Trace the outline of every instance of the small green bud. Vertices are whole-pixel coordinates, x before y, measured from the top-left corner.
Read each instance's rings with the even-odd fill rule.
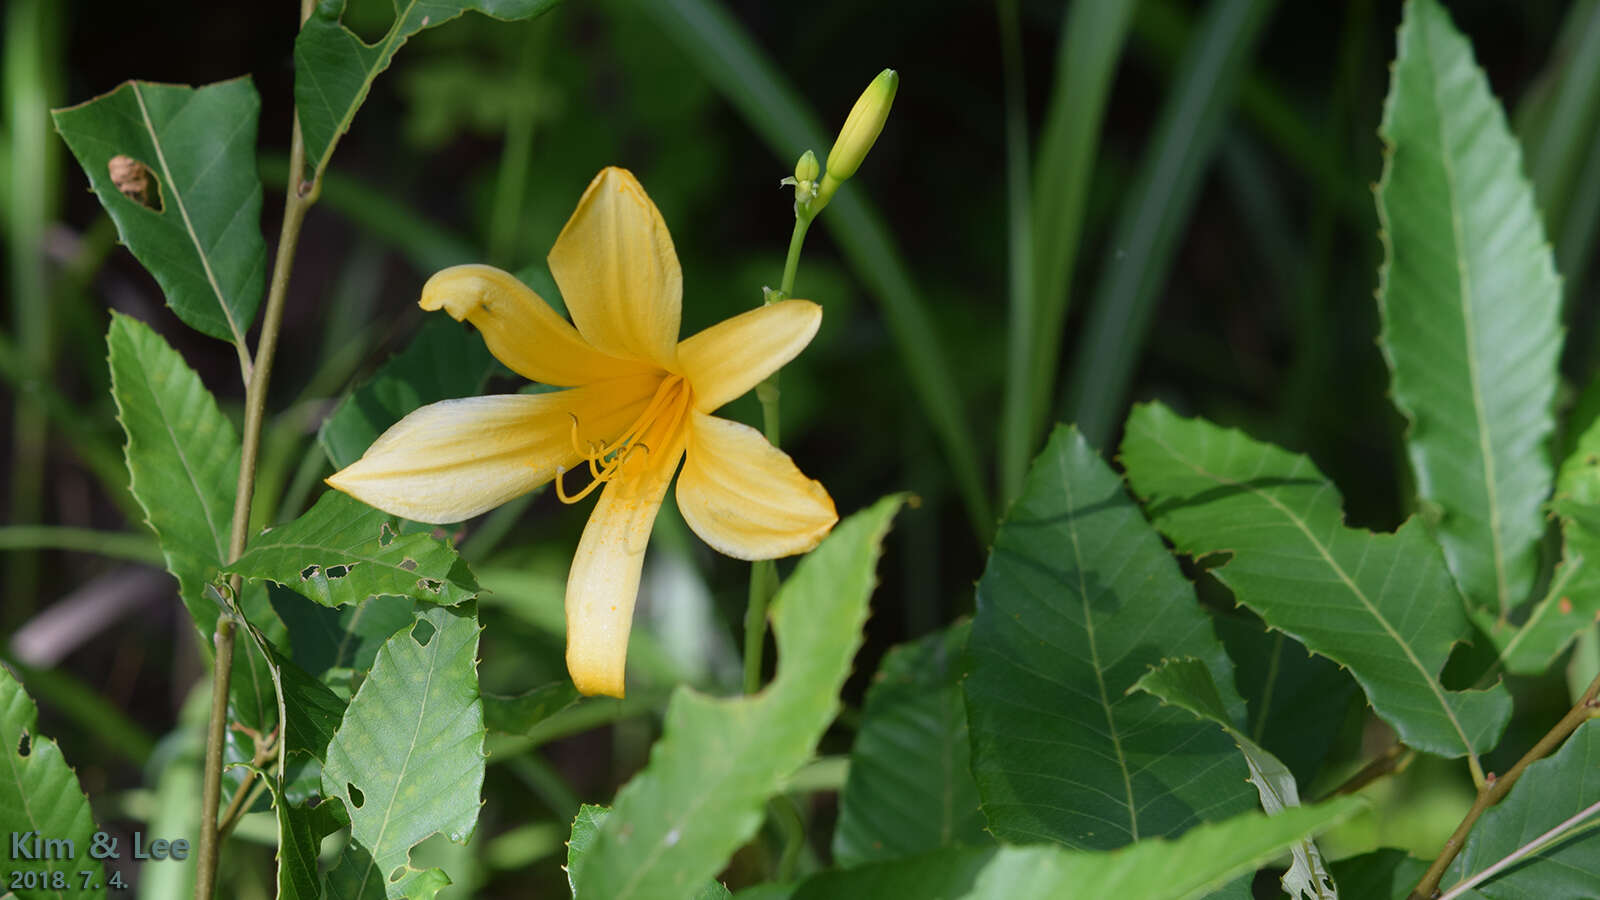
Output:
[[[827,174],[833,180],[843,182],[855,173],[880,134],[889,114],[898,86],[898,73],[892,69],[884,69],[869,85],[857,100],[827,158]]]
[[[816,181],[820,173],[820,168],[816,156],[811,150],[807,150],[799,159],[796,164],[794,177],[797,184],[805,184]]]

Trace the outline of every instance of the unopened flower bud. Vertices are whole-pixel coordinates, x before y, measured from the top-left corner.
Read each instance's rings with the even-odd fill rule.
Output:
[[[815,181],[820,173],[819,163],[813,151],[807,150],[796,163],[794,175],[796,182],[802,184]]]
[[[855,173],[880,134],[889,114],[898,86],[898,73],[892,69],[884,69],[869,85],[857,100],[827,158],[827,174],[832,180],[844,181]]]

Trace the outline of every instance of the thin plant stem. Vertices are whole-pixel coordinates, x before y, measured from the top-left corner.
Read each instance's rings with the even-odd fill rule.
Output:
[[[1415,751],[1397,742],[1331,791],[1324,797],[1330,797],[1357,793],[1368,785],[1387,775],[1404,771],[1415,758]]]
[[[51,549],[97,554],[105,557],[160,566],[165,562],[160,549],[155,541],[144,535],[125,532],[109,532],[77,527],[38,525],[18,525],[14,526],[0,526],[0,551]]]
[[[772,798],[768,805],[770,815],[783,837],[784,844],[777,869],[776,882],[781,883],[791,881],[805,844],[805,825],[795,801],[787,794],[780,794]]]
[[[1446,870],[1465,845],[1468,835],[1482,814],[1506,796],[1528,766],[1554,752],[1570,734],[1600,711],[1600,676],[1597,676],[1569,712],[1502,777],[1483,782],[1473,805],[1418,884],[1409,896],[1410,900],[1425,900],[1431,898]]]
[[[743,685],[745,694],[752,694],[761,689],[767,609],[779,585],[775,561],[760,560],[753,563],[744,625],[745,637],[744,650]],[[769,304],[789,298],[793,292],[799,259],[806,234],[816,214],[809,208],[797,206],[795,223],[789,246],[780,287],[777,292],[768,292],[765,302]],[[774,372],[757,386],[757,395],[761,405],[765,438],[776,448],[780,442],[780,393],[778,372]]]
[[[1024,85],[1021,33],[1017,0],[999,0],[998,7],[1004,80],[1006,159],[1009,233],[1009,290],[1008,355],[1000,437],[1000,478],[1002,503],[1009,503],[1021,490],[1033,441],[1031,410],[1039,404],[1030,396],[1033,347],[1039,322],[1038,299],[1034,280],[1035,270],[1027,125],[1023,99]]]
[[[239,475],[231,527],[228,559],[232,561],[242,555],[247,541],[256,470],[269,383],[295,254],[305,214],[317,197],[317,183],[303,181],[305,148],[297,113],[292,128],[289,182],[280,237],[254,362],[248,371]],[[222,835],[218,828],[221,772],[236,627],[231,610],[224,610],[218,620],[214,641],[216,652],[212,690],[212,703],[205,760],[199,846],[196,853],[195,900],[210,900],[214,896],[217,865]],[[314,0],[301,0],[300,22],[303,26],[314,8]],[[231,581],[231,597],[237,597],[243,582],[236,575]]]
[[[1522,846],[1497,862],[1451,888],[1438,900],[1453,900],[1472,888],[1518,862],[1523,858],[1547,847],[1600,811],[1600,802],[1593,804]]]

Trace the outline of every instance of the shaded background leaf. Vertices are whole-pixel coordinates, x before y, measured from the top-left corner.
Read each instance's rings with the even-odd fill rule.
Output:
[[[960,687],[962,660],[969,629],[968,622],[960,622],[914,642],[894,648],[884,658],[866,695],[860,728],[851,749],[849,775],[839,798],[840,810],[833,841],[834,862],[842,867],[916,854],[949,846],[983,846],[993,841],[987,832],[970,766],[970,752],[966,714]]]
[[[1172,655],[1202,658],[1226,696],[1229,719],[1243,720],[1245,707],[1234,691],[1231,667],[1192,589],[1116,476],[1074,427],[1058,427],[1036,462],[996,538],[989,565],[978,586],[977,609],[968,643],[970,673],[963,683],[972,738],[973,771],[991,831],[1004,840],[1019,842],[1050,840],[1081,848],[1114,848],[1148,837],[1177,835],[1198,824],[1255,807],[1237,749],[1215,728],[1146,694],[1126,692],[1151,666]]]

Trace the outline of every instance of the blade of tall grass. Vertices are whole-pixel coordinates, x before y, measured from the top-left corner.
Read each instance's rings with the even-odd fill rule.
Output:
[[[959,402],[959,394],[951,374],[956,369],[942,347],[916,284],[885,223],[859,190],[847,188],[837,195],[820,219],[835,236],[840,249],[879,304],[913,388],[944,451],[975,532],[985,541],[995,525],[971,425]],[[712,0],[664,0],[626,8],[648,12],[662,31],[746,119],[781,161],[780,172],[805,149],[830,146],[817,117],[786,79],[726,11]]]
[[[1045,431],[1053,397],[1065,321],[1094,158],[1114,71],[1121,57],[1135,6],[1134,0],[1081,0],[1072,4],[1063,19],[1057,51],[1055,77],[1033,167],[1032,208],[1033,295],[1030,319],[1020,327],[1013,322],[1013,339],[1025,341],[1024,350],[1014,349],[1000,447],[1001,498],[1007,503],[1019,491],[1029,460]]]
[[[1274,0],[1214,0],[1172,80],[1172,90],[1160,113],[1154,136],[1141,163],[1135,187],[1121,213],[1093,296],[1088,322],[1064,394],[1067,421],[1075,421],[1093,446],[1105,446],[1126,406],[1128,387],[1147,335],[1150,318],[1182,230],[1189,219],[1202,177],[1214,156],[1227,114],[1233,109],[1240,81]]]
[[[9,148],[6,236],[12,315],[26,383],[52,384],[53,338],[49,281],[43,249],[44,237],[58,199],[58,151],[48,111],[56,97],[55,82],[59,69],[59,7],[43,0],[16,0],[6,11],[3,78]],[[9,520],[15,524],[41,521],[48,436],[48,416],[36,403],[16,403],[13,414]],[[0,617],[0,626],[14,625],[34,609],[39,568],[37,556],[27,552],[13,559],[5,578],[6,614]]]
[[[1003,66],[1008,226],[1009,297],[1008,352],[1000,436],[1000,501],[1004,508],[1021,489],[1029,451],[1034,443],[1027,426],[1033,401],[1027,392],[1032,361],[1030,352],[1039,317],[1035,264],[1035,238],[1030,183],[1030,169],[1021,37],[1017,0],[997,0]]]
[[[1572,6],[1563,23],[1546,70],[1520,106],[1514,123],[1525,152],[1525,164],[1548,228],[1559,239],[1563,225],[1576,205],[1573,187],[1580,181],[1590,147],[1595,143],[1595,124],[1600,112],[1600,0],[1584,0]]]

